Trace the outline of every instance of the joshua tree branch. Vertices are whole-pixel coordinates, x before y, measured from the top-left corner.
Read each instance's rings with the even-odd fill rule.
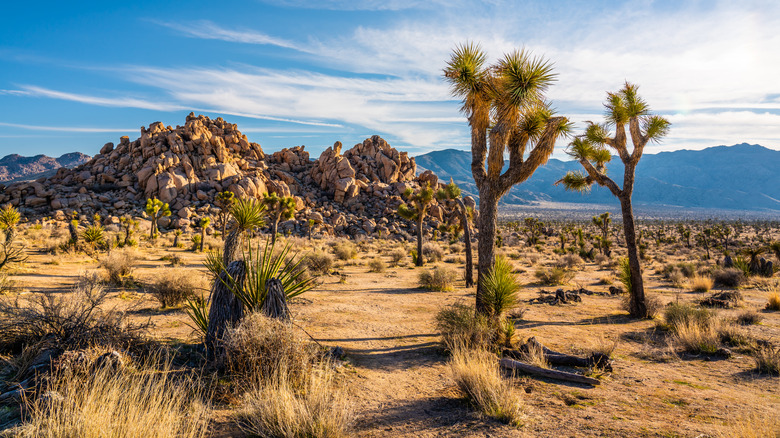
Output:
[[[471,126],[472,148],[472,163],[471,165],[473,177],[478,188],[482,187],[486,178],[485,162],[487,150],[487,141],[486,137],[487,125],[487,119],[486,114],[482,114],[482,111],[475,111],[470,117],[469,122]]]
[[[624,124],[618,124],[616,127],[616,131],[615,136],[612,140],[611,146],[617,151],[621,159],[624,163],[628,163],[630,161],[630,157],[627,150],[626,144],[627,140],[626,135],[625,128]]]
[[[600,185],[608,188],[615,196],[620,198],[623,193],[622,191],[613,180],[604,174],[600,172],[587,160],[581,158],[580,162],[589,175],[594,181]]]
[[[539,166],[547,162],[548,158],[552,154],[555,143],[559,134],[558,130],[561,124],[566,123],[566,117],[555,117],[550,118],[544,131],[526,160],[522,161],[520,166],[510,166],[505,173],[501,175],[500,184],[501,191],[504,192],[514,185],[524,181],[530,177]]]

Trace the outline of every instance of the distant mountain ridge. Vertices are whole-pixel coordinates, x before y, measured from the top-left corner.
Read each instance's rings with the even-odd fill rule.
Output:
[[[47,176],[61,167],[66,167],[71,168],[89,161],[91,157],[85,154],[78,152],[74,152],[65,154],[57,158],[50,157],[45,155],[38,155],[31,157],[26,157],[16,154],[10,154],[0,159],[0,182],[5,182],[28,179],[36,179],[42,177]]]
[[[780,210],[780,152],[757,145],[744,144],[712,147],[697,151],[683,150],[644,155],[637,168],[633,199],[636,205],[643,204],[668,207],[755,210]],[[513,188],[501,201],[506,204],[527,204],[540,201],[609,204],[618,202],[607,189],[595,185],[589,194],[583,195],[554,185],[568,170],[583,170],[578,162],[550,159],[546,165],[539,168],[529,180]],[[416,157],[419,173],[429,168],[445,181],[452,177],[463,191],[476,197],[478,193],[471,174],[471,152],[449,149],[429,153]],[[623,165],[619,158],[614,157],[608,165],[608,173],[622,186]]]

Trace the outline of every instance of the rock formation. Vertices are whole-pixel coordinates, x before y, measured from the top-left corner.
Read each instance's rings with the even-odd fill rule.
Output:
[[[318,232],[355,235],[379,232],[386,237],[409,230],[408,224],[393,214],[402,201],[400,196],[407,187],[418,185],[419,180],[438,188],[438,178],[429,171],[415,179],[416,162],[404,152],[399,152],[377,135],[341,153],[342,145],[337,142],[312,161],[302,145],[266,155],[259,144],[251,142],[232,123],[191,113],[183,126],[171,127],[158,122],[141,128],[141,136],[134,141],[122,136],[118,144],[108,143],[89,162],[72,169],[62,168],[52,177],[0,187],[0,203],[13,203],[27,218],[49,216],[63,220],[74,212],[90,217],[97,212],[108,223],[118,223],[121,215],[145,216],[143,209],[147,198],[156,197],[170,205],[173,216],[159,219],[161,229],[190,227],[193,216],[215,215],[214,198],[219,191],[229,190],[239,197],[258,197],[270,192],[296,197],[297,217],[280,225],[280,232],[304,233],[310,219],[319,224]],[[435,219],[444,219],[442,214],[435,214]]]

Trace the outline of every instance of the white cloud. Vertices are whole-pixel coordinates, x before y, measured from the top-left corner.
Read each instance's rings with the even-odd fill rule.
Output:
[[[116,128],[94,127],[73,127],[51,126],[32,125],[9,123],[0,122],[0,126],[27,130],[40,131],[68,132],[81,133],[102,133],[129,132],[136,131],[138,128]]]
[[[201,20],[185,23],[150,20],[152,22],[172,29],[186,36],[195,38],[217,40],[240,43],[265,45],[269,45],[298,50],[302,50],[299,46],[292,42],[249,29],[229,29],[221,27],[208,20]]]

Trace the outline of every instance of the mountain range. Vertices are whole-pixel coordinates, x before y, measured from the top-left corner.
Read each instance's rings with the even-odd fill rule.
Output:
[[[684,150],[644,155],[637,167],[633,200],[636,205],[649,205],[665,207],[727,209],[768,211],[780,211],[780,151],[772,150],[762,146],[743,143],[731,146],[718,146],[696,151]],[[583,170],[579,162],[550,159],[547,164],[538,168],[531,178],[513,188],[501,201],[505,204],[526,205],[541,201],[553,202],[612,204],[618,203],[608,189],[594,185],[591,191],[585,194],[567,191],[561,186],[553,185],[570,170]],[[478,192],[471,173],[471,152],[449,149],[429,153],[415,157],[419,172],[430,169],[446,182],[451,177],[461,188],[465,194],[476,196]],[[623,165],[617,156],[608,165],[608,174],[622,187]]]
[[[78,152],[74,152],[65,154],[57,158],[50,157],[45,155],[38,155],[31,157],[26,157],[16,154],[7,155],[0,160],[0,182],[13,182],[19,180],[31,180],[53,175],[59,167],[66,167],[71,168],[89,161],[91,157],[85,154]]]

